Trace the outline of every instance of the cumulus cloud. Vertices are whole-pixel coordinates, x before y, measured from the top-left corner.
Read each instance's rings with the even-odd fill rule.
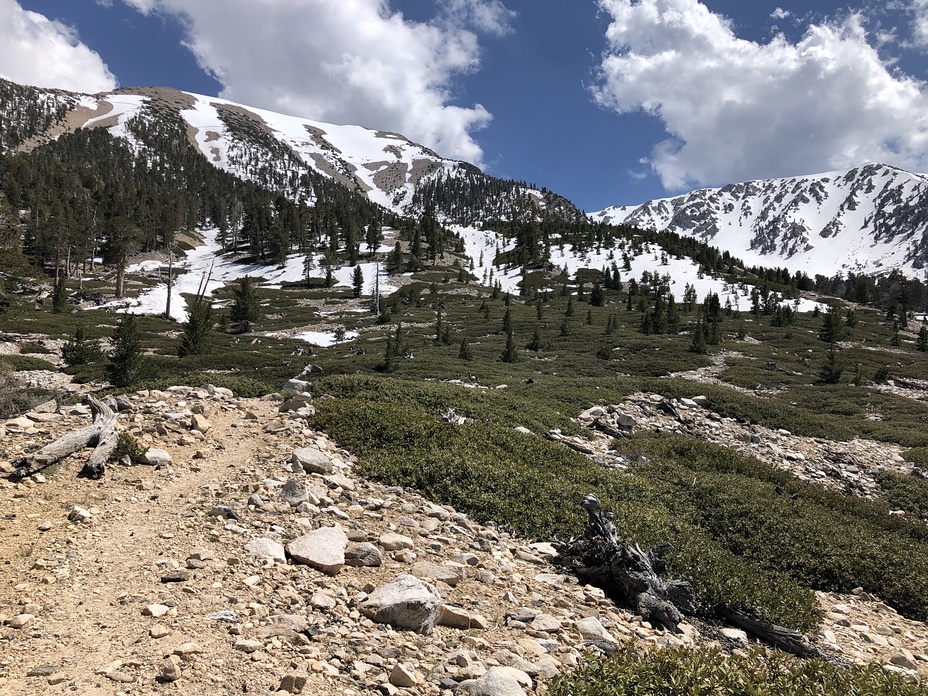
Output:
[[[778,19],[784,19],[789,17],[793,14],[791,12],[781,7],[777,7],[771,14],[771,18]]]
[[[43,15],[23,9],[16,0],[0,0],[0,77],[16,82],[42,87],[88,92],[106,91],[116,87],[116,80],[99,55],[80,42],[74,30],[58,22],[51,21]]]
[[[853,166],[868,161],[881,161],[920,171],[928,165],[928,95],[924,83],[891,69],[870,44],[860,16],[851,14],[840,23],[812,24],[798,42],[792,43],[779,34],[766,44],[737,38],[730,22],[696,0],[598,0],[600,7],[612,17],[607,32],[608,50],[602,58],[600,79],[592,92],[597,103],[621,113],[643,111],[661,119],[670,138],[656,145],[648,164],[670,190],[755,178],[805,174]]]
[[[488,124],[492,117],[482,105],[462,106],[454,103],[453,80],[480,68],[479,34],[502,36],[511,30],[512,13],[498,0],[446,0],[432,22],[415,22],[392,10],[387,0],[123,0],[143,13],[157,12],[178,16],[187,28],[186,44],[202,66],[224,86],[222,97],[260,107],[329,122],[360,125],[399,132],[444,154],[481,165],[483,154],[472,133]]]

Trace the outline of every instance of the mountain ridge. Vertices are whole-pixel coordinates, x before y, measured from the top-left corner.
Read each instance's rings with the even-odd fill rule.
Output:
[[[812,175],[746,181],[717,188],[705,188],[666,198],[652,200],[638,206],[613,206],[592,214],[594,220],[690,235],[726,250],[750,263],[769,266],[784,264],[795,270],[830,276],[839,273],[884,274],[895,267],[911,275],[918,275],[928,259],[928,175],[911,173],[889,165],[872,163],[853,168]]]

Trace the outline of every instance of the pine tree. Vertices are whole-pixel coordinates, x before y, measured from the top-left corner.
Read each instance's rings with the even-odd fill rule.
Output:
[[[65,274],[60,272],[56,280],[52,296],[52,312],[58,314],[63,313],[67,306],[67,292],[65,282]]]
[[[512,322],[511,311],[508,307],[504,315],[502,329],[507,332],[512,330]]]
[[[469,345],[466,337],[461,339],[460,347],[458,357],[462,360],[469,361],[473,359],[472,351]]]
[[[536,326],[533,331],[533,335],[531,341],[528,346],[528,349],[536,352],[540,351],[542,346],[541,341],[540,329]]]
[[[835,345],[832,344],[826,357],[826,361],[819,373],[820,381],[825,384],[835,384],[839,383],[844,369],[843,365],[840,364],[837,358],[837,351]]]
[[[918,351],[923,352],[928,351],[928,325],[922,324],[916,339],[916,347]]]
[[[565,316],[572,316],[574,313],[574,300],[572,295],[569,296],[567,305],[565,311]]]
[[[152,368],[150,363],[143,353],[142,344],[142,335],[137,325],[135,316],[131,314],[125,314],[118,322],[111,339],[112,349],[108,356],[110,361],[105,370],[109,381],[116,387],[123,388],[131,386],[152,374]]]
[[[502,362],[509,363],[514,363],[518,361],[519,357],[511,327],[507,332],[506,344],[501,357]]]
[[[699,354],[704,354],[707,352],[704,326],[700,318],[697,323],[693,333],[692,341],[688,351]]]
[[[201,296],[195,299],[187,320],[183,326],[183,333],[177,349],[178,356],[182,358],[191,355],[203,355],[209,353],[211,349],[211,338],[213,321],[212,316],[212,302]]]
[[[364,274],[359,264],[354,268],[352,280],[353,297],[358,299],[361,295],[363,290],[364,280]]]
[[[844,323],[840,314],[836,306],[831,306],[823,318],[822,324],[818,333],[819,340],[832,344],[840,340],[844,333]]]
[[[73,335],[62,347],[62,356],[65,363],[70,366],[82,365],[95,362],[101,357],[101,353],[98,343],[86,337],[83,326],[78,326]]]
[[[593,286],[590,297],[590,304],[597,307],[605,305],[605,294],[602,286],[597,280]]]
[[[260,315],[260,306],[258,301],[256,288],[252,278],[246,275],[239,279],[239,286],[233,289],[233,303],[230,310],[230,320],[239,325],[239,331],[246,333],[251,331],[253,323],[257,321]]]

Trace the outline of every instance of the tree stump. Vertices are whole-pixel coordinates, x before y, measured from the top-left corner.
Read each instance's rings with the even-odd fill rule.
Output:
[[[667,569],[663,556],[672,546],[665,544],[643,552],[638,545],[619,539],[611,512],[603,511],[599,500],[589,493],[581,503],[588,515],[583,537],[556,546],[560,556],[554,562],[575,573],[580,579],[601,588],[609,595],[624,601],[634,607],[637,614],[654,624],[676,632],[684,614],[695,614],[695,596],[692,587],[684,580],[665,580],[659,576]],[[800,632],[765,621],[748,611],[723,605],[715,608],[716,615],[779,649],[801,657],[821,657],[820,651],[808,644]]]
[[[103,476],[109,455],[116,446],[118,437],[115,428],[116,414],[110,407],[89,395],[84,399],[90,406],[93,416],[92,424],[69,432],[40,450],[19,460],[10,480],[18,481],[31,475],[44,468],[56,463],[88,446],[94,446],[93,451],[78,475],[96,480]]]
[[[672,547],[667,544],[652,549],[645,554],[638,546],[619,539],[611,514],[603,511],[599,500],[589,493],[581,503],[588,515],[584,537],[560,546],[557,562],[574,573],[583,580],[601,588],[611,596],[620,598],[630,604],[643,619],[677,633],[683,613],[695,613],[694,594],[690,585],[684,580],[665,580],[659,576],[667,568],[662,556]]]

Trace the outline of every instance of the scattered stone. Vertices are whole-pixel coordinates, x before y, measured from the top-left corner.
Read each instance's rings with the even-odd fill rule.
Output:
[[[460,566],[456,567],[452,565],[441,565],[427,561],[414,563],[411,568],[411,574],[421,579],[428,580],[435,582],[441,581],[452,587],[457,586],[464,578],[463,570]]]
[[[158,618],[165,616],[170,611],[170,607],[162,604],[150,604],[144,608],[141,614]]]
[[[292,457],[293,463],[299,465],[307,473],[329,474],[334,470],[334,466],[328,455],[314,448],[301,448],[294,451]]]
[[[589,617],[580,620],[575,623],[575,627],[585,641],[605,641],[615,644],[619,643],[616,639],[602,624],[596,617]]]
[[[286,552],[283,544],[275,540],[262,537],[251,541],[244,547],[246,552],[253,555],[270,557],[283,563],[286,563]]]
[[[82,507],[74,505],[71,509],[68,515],[68,520],[74,522],[81,523],[89,520],[93,517],[89,511]]]
[[[397,551],[405,549],[414,549],[414,541],[410,537],[394,533],[387,533],[380,536],[379,541],[380,546],[387,551]]]
[[[350,566],[355,567],[379,567],[382,563],[382,556],[378,548],[373,544],[366,542],[349,544],[345,551],[345,563]]]
[[[248,653],[252,653],[264,647],[263,645],[259,640],[243,639],[236,641],[233,645],[233,649]]]
[[[59,671],[59,667],[56,665],[44,664],[46,665],[40,665],[30,668],[27,672],[27,677],[48,677]]]
[[[181,570],[173,571],[166,574],[161,577],[161,582],[165,583],[187,582],[190,578],[190,574],[188,572]]]
[[[171,629],[165,626],[160,624],[156,624],[150,628],[149,633],[150,637],[157,640],[167,636],[171,634]]]
[[[526,693],[520,683],[506,667],[491,667],[486,674],[478,679],[467,680],[460,683],[457,693],[467,696],[526,696]]]
[[[25,613],[14,616],[10,619],[9,624],[12,628],[17,629],[26,628],[34,622],[35,616],[31,614]]]
[[[278,690],[294,694],[300,694],[308,681],[308,675],[299,673],[293,673],[282,676]]]
[[[345,564],[345,552],[348,542],[347,536],[340,526],[321,528],[309,533],[291,542],[286,546],[286,552],[295,562],[308,565],[331,575],[337,574]]]
[[[359,607],[362,614],[375,622],[388,624],[400,629],[409,629],[421,634],[430,634],[439,618],[441,607],[441,597],[433,586],[411,575],[404,574],[399,576],[392,582],[376,589],[370,595]]]
[[[281,489],[280,494],[281,500],[293,507],[297,507],[302,503],[307,502],[308,499],[306,490],[303,484],[294,479],[289,479]]]
[[[159,672],[159,680],[165,682],[174,682],[180,680],[182,675],[181,670],[181,664],[178,657],[172,655],[163,659]]]
[[[206,434],[211,428],[211,424],[209,420],[201,414],[194,414],[191,418],[191,430]]]
[[[397,687],[404,688],[410,688],[418,685],[418,680],[414,670],[401,663],[397,663],[392,670],[389,677],[389,683]]]
[[[143,464],[158,467],[164,467],[173,464],[173,460],[171,456],[166,450],[158,448],[150,447],[142,457]]]

